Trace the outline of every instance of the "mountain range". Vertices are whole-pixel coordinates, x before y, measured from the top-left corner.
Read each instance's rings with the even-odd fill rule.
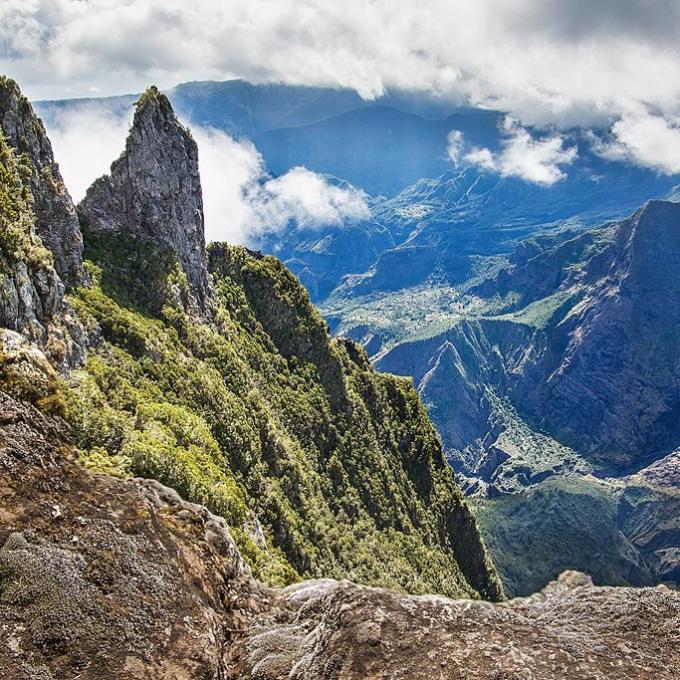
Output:
[[[189,131],[178,121],[168,98],[152,86],[136,100],[134,120],[123,152],[74,207],[42,123],[13,80],[0,79],[0,268],[3,290],[0,308],[0,596],[0,675],[45,680],[300,678],[431,677],[434,668],[443,677],[553,677],[672,678],[678,659],[680,596],[671,588],[598,588],[587,574],[567,571],[531,597],[500,603],[505,594],[469,504],[457,486],[440,440],[410,379],[376,371],[363,348],[346,338],[333,338],[300,282],[275,257],[224,243],[205,244],[198,148]],[[545,329],[563,313],[545,298],[581,299],[566,316],[597,344],[609,326],[646,312],[630,290],[655,298],[676,261],[671,248],[653,250],[654,239],[668,236],[676,205],[657,201],[623,222],[576,234],[562,274],[542,287],[532,286],[561,242],[554,233],[518,247],[506,266],[469,289],[481,310],[494,290],[495,316],[519,316],[509,326],[540,320]],[[643,460],[634,442],[665,442],[675,434],[668,420],[650,418],[617,464],[651,486],[668,483],[672,459]],[[645,334],[620,347],[633,355],[651,342],[666,348],[662,314],[644,318]],[[585,459],[595,472],[609,473],[606,429],[594,427]],[[503,495],[502,479],[488,464],[487,474],[460,476],[466,484],[484,486],[489,502]],[[657,414],[673,397],[667,374],[652,372]],[[602,364],[600,380],[628,382],[643,366],[622,373],[614,362]],[[510,388],[496,396],[529,414],[533,400]],[[663,542],[662,532],[637,507],[628,519]],[[562,361],[557,347],[527,372],[533,375]],[[481,378],[495,351],[468,357]],[[550,427],[563,428],[562,412],[554,411]],[[482,419],[483,414],[460,407],[459,416]],[[642,496],[631,494],[628,505],[645,506]],[[577,367],[560,384],[579,380]]]
[[[223,83],[186,83],[167,93],[186,119],[252,139],[274,175],[301,164],[326,175],[330,183],[364,190],[371,217],[336,225],[305,227],[294,222],[254,239],[251,247],[277,255],[305,286],[335,334],[361,343],[378,370],[411,376],[442,438],[444,450],[476,507],[482,528],[509,593],[531,593],[566,568],[586,569],[598,582],[638,584],[678,580],[677,437],[675,375],[676,322],[673,316],[677,216],[674,202],[678,178],[602,156],[592,135],[605,140],[607,131],[568,130],[562,134],[578,152],[561,180],[547,187],[465,163],[454,164],[447,154],[448,134],[457,129],[469,145],[497,153],[507,141],[501,113],[460,107],[444,101],[397,92],[367,103],[349,91],[229,82]],[[92,100],[39,103],[38,110],[44,115],[93,104]],[[98,101],[111,109],[130,105],[134,97]],[[549,132],[530,130],[536,140]]]

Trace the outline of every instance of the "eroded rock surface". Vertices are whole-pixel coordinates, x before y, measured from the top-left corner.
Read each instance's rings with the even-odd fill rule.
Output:
[[[567,572],[536,595],[500,604],[446,599],[434,596],[400,596],[387,591],[360,587],[347,582],[313,581],[286,588],[277,598],[273,611],[254,619],[247,637],[236,648],[242,660],[230,677],[247,677],[268,680],[291,678],[310,680],[355,679],[483,678],[488,680],[579,679],[676,678],[680,655],[680,594],[662,587],[639,589],[594,587],[589,577],[577,572]]]
[[[119,479],[93,475],[75,463],[62,426],[58,420],[44,417],[32,407],[0,393],[0,639],[0,677],[14,680],[171,678],[175,679],[222,678],[225,672],[223,654],[235,631],[268,603],[267,590],[252,579],[235,546],[224,521],[210,514],[205,508],[182,501],[176,493],[152,481]]]
[[[19,155],[24,154],[30,159],[31,167],[29,182],[35,215],[35,228],[38,235],[53,254],[55,268],[62,280],[68,285],[74,285],[82,280],[82,266],[83,242],[74,204],[65,186],[44,127],[28,100],[22,95],[16,83],[4,77],[0,81],[0,127],[8,143]]]
[[[91,186],[77,210],[91,230],[132,234],[176,253],[198,303],[203,306],[208,292],[208,283],[205,254],[203,202],[198,167],[198,152],[196,143],[189,132],[178,121],[167,98],[152,86],[138,101],[133,123],[123,154],[112,164],[110,174],[99,179]]]

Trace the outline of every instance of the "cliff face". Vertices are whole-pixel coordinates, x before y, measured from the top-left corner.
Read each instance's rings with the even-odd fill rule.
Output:
[[[57,164],[54,159],[52,148],[42,123],[35,114],[31,105],[23,95],[14,81],[3,77],[0,81],[0,126],[7,142],[15,151],[18,157],[24,155],[28,162],[27,183],[33,198],[33,208],[35,215],[35,231],[52,254],[55,268],[63,282],[68,286],[78,283],[82,275],[82,255],[83,243],[73,202],[64,184]]]
[[[596,588],[585,574],[567,572],[539,594],[498,605],[432,596],[418,597],[326,579],[309,581],[282,589],[268,588],[253,578],[224,521],[155,482],[141,479],[124,480],[89,472],[76,463],[62,423],[0,393],[0,510],[0,676],[20,680],[181,680],[206,679],[308,680],[384,678],[444,678],[454,680],[483,677],[579,680],[583,678],[674,680],[680,659],[680,593],[664,588]]]
[[[540,423],[553,437],[583,454],[600,470],[615,474],[643,463],[678,446],[680,433],[676,415],[680,406],[676,387],[680,374],[678,355],[680,315],[676,302],[680,280],[680,204],[653,200],[627,219],[549,248],[524,262],[520,261],[497,286],[500,294],[513,292],[520,301],[506,311],[521,320],[523,307],[549,307],[551,299],[560,302],[524,346],[524,365],[512,366],[513,341],[506,341],[505,365],[514,369],[508,381],[508,395],[532,423]]]
[[[203,205],[199,174],[197,145],[188,131],[178,122],[166,97],[155,88],[150,88],[137,102],[133,125],[123,153],[112,165],[110,174],[99,179],[90,188],[78,208],[80,216],[92,231],[136,235],[176,254],[199,306],[204,306],[208,293],[208,283],[204,252],[205,246]]]
[[[434,431],[408,381],[375,373],[363,353],[350,343],[333,340],[302,287],[277,260],[218,244],[209,253],[211,289],[203,233],[202,202],[195,142],[176,120],[168,101],[153,88],[140,98],[124,154],[113,164],[111,175],[96,181],[80,207],[85,236],[88,283],[73,290],[68,299],[91,341],[87,365],[70,373],[65,390],[52,375],[29,400],[40,406],[53,403],[66,412],[84,464],[97,471],[158,479],[189,500],[202,503],[231,524],[237,542],[257,575],[271,583],[287,583],[305,576],[336,576],[418,592],[437,591],[454,595],[500,599],[503,592],[467,504],[457,488]],[[18,388],[12,396],[27,397]],[[43,365],[36,359],[33,374]]]
[[[613,470],[637,462],[676,447],[680,441],[680,426],[676,420],[680,405],[676,387],[680,374],[680,360],[678,355],[680,316],[677,301],[680,290],[680,204],[653,200],[620,225],[609,255],[610,268],[605,277],[584,300],[581,308],[575,311],[565,330],[569,334],[562,360],[554,368],[547,388],[555,395],[549,416],[551,426],[574,442],[585,439],[585,446]],[[586,376],[590,376],[592,398],[584,400],[583,386]],[[618,406],[612,409],[613,398]]]
[[[51,148],[41,124],[14,82],[2,78],[0,86],[0,328],[17,332],[45,352],[56,367],[63,371],[83,361],[85,342],[83,333],[64,298],[65,287],[55,267],[59,267],[72,283],[82,276],[81,248],[82,240],[70,198],[62,183],[51,154]],[[22,364],[17,355],[19,344],[5,332],[0,355],[4,373],[16,373],[7,363]],[[45,245],[56,244],[54,253]]]

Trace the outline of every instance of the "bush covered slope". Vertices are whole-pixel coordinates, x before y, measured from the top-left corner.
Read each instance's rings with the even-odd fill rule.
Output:
[[[90,191],[79,209],[83,224],[88,285],[72,289],[69,300],[91,341],[87,363],[69,374],[67,396],[69,417],[84,463],[95,470],[123,476],[135,475],[157,479],[227,519],[243,552],[258,576],[272,583],[288,583],[302,576],[345,577],[420,593],[435,591],[454,596],[501,598],[502,592],[471,512],[456,485],[435,432],[409,380],[375,373],[363,351],[349,342],[331,339],[326,325],[310,302],[306,291],[278,260],[220,243],[189,261],[210,275],[193,281],[180,254],[191,250],[194,236],[202,241],[203,217],[191,135],[177,122],[166,98],[153,88],[140,99],[125,153],[95,186],[108,188],[106,192]],[[187,195],[198,210],[190,229],[179,222]],[[166,191],[168,185],[188,186],[184,171],[191,173],[191,191]],[[125,201],[111,200],[114,191],[125,192]]]
[[[375,373],[363,352],[348,342],[332,340],[303,288],[277,260],[224,245],[213,245],[208,253],[216,306],[214,323],[199,323],[187,315],[176,293],[186,282],[173,257],[130,235],[88,234],[85,249],[94,285],[76,290],[70,300],[87,327],[101,329],[102,340],[83,369],[70,375],[69,412],[86,465],[112,473],[156,478],[229,520],[241,548],[261,576],[272,582],[289,582],[300,575],[347,577],[366,583],[391,585],[411,591],[499,597],[501,591],[484,551],[474,520],[454,481],[435,433],[409,380]],[[159,293],[165,296],[165,305],[154,304]]]

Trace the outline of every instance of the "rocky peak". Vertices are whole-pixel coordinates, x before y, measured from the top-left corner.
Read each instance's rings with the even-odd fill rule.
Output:
[[[66,204],[60,202],[61,198],[70,201],[68,194],[59,195],[54,186],[53,177],[49,172],[36,174],[36,165],[28,142],[18,142],[30,151],[21,153],[9,143],[0,129],[0,382],[6,386],[9,382],[15,387],[25,382],[29,375],[26,370],[33,362],[24,360],[33,356],[32,349],[28,353],[16,343],[20,336],[45,352],[53,364],[63,370],[80,362],[84,359],[85,341],[82,330],[64,297],[65,287],[54,266],[57,256],[73,255],[72,280],[80,276],[80,250],[70,251],[57,248],[56,254],[49,252],[37,232],[38,214],[34,207],[36,203],[44,209],[51,197],[56,199],[51,204],[55,209]],[[19,89],[5,80],[0,82],[0,100],[6,104],[5,97],[9,91],[17,95]],[[55,227],[58,231],[68,225],[58,222],[59,214],[55,214]],[[29,107],[28,103],[15,98],[20,107]],[[16,122],[17,118],[13,114],[5,117]],[[34,200],[34,195],[45,200],[41,203]],[[47,231],[47,237],[54,236],[57,232]],[[50,146],[45,137],[43,143]]]
[[[68,285],[73,285],[81,281],[83,243],[74,204],[65,186],[43,125],[29,102],[22,94],[17,84],[9,78],[0,77],[0,126],[7,142],[18,155],[30,160],[29,186],[33,199],[33,208],[35,215],[34,230],[53,255],[55,268],[62,280]]]
[[[93,231],[132,234],[176,253],[198,304],[203,308],[208,292],[208,280],[205,255],[204,220],[202,194],[198,168],[198,152],[196,143],[187,129],[179,123],[168,99],[154,87],[150,87],[138,100],[133,122],[123,154],[112,164],[110,174],[95,181],[78,207],[81,217]]]

